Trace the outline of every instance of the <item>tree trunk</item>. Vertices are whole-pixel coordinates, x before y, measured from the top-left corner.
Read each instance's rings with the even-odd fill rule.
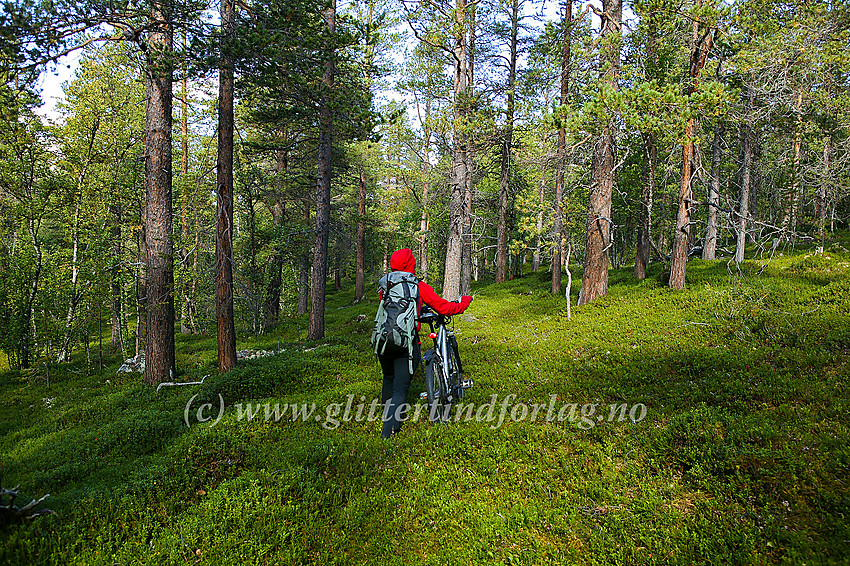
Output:
[[[736,263],[741,263],[744,259],[745,250],[747,239],[747,223],[749,214],[750,187],[752,172],[752,137],[751,116],[753,101],[753,89],[751,83],[745,83],[745,90],[746,101],[745,106],[745,122],[742,126],[741,135],[743,157],[742,162],[742,171],[741,190],[739,202],[736,251],[735,256]]]
[[[75,316],[79,299],[78,286],[79,266],[78,262],[79,248],[79,199],[75,197],[74,223],[72,237],[72,244],[71,281],[72,289],[66,316],[64,335],[57,359],[58,363],[70,361],[70,355],[73,323]]]
[[[310,260],[312,253],[312,247],[309,238],[305,237],[302,250],[299,261],[298,292],[298,302],[296,312],[299,316],[307,313],[309,309],[309,299],[311,294],[310,287]],[[303,206],[304,227],[309,226],[311,219],[310,205],[308,201],[304,201]]]
[[[469,134],[466,145],[466,158],[467,162],[464,191],[462,254],[461,282],[460,295],[471,295],[472,257],[472,205],[473,185],[474,145],[473,134]],[[475,23],[476,9],[476,3],[468,3],[466,9],[469,34],[466,44],[466,64],[468,95],[469,101],[464,107],[466,114],[465,123],[469,124],[471,117],[471,96],[474,83],[474,59],[476,35]]]
[[[464,132],[467,117],[469,79],[468,62],[468,47],[466,39],[467,24],[466,19],[466,0],[457,0],[456,9],[456,23],[457,29],[453,49],[455,61],[454,84],[454,129],[452,174],[445,268],[442,295],[448,300],[455,300],[460,297],[463,256],[466,198],[468,187],[468,134]]]
[[[645,279],[647,269],[650,259],[652,235],[652,213],[656,189],[658,153],[657,144],[657,131],[650,130],[642,133],[648,164],[648,181],[642,185],[640,220],[638,231],[634,271],[634,276],[640,280]],[[647,45],[646,76],[648,80],[662,80],[662,73],[658,52],[658,41],[660,37],[658,26],[659,12],[651,11],[647,19]]]
[[[252,186],[247,184],[243,203],[247,209],[246,224],[248,231],[248,243],[246,253],[248,260],[247,285],[247,294],[246,301],[250,309],[252,321],[252,331],[260,334],[263,330],[263,324],[261,320],[262,308],[262,276],[257,266],[257,251],[255,198]]]
[[[823,175],[817,191],[816,211],[817,221],[818,253],[823,253],[824,249],[825,235],[825,228],[827,212],[827,197],[830,175],[830,164],[832,140],[831,135],[826,138],[824,146],[823,157]]]
[[[467,168],[466,187],[464,193],[463,224],[461,280],[460,295],[471,295],[472,244],[472,175],[469,167]],[[472,152],[471,147],[467,154],[468,160],[468,165],[472,163]]]
[[[385,240],[383,246],[382,263],[382,267],[381,269],[382,273],[387,273],[389,268],[388,264],[389,254],[389,242]]]
[[[716,252],[718,232],[718,209],[720,205],[720,167],[722,156],[721,138],[722,134],[722,128],[719,124],[714,127],[714,136],[712,146],[712,163],[709,186],[708,197],[708,208],[706,232],[703,246],[702,259],[707,260],[714,260],[716,256]]]
[[[676,228],[674,235],[674,242],[671,260],[671,267],[669,285],[671,289],[683,289],[685,284],[689,242],[691,237],[692,199],[692,185],[694,150],[694,139],[695,119],[691,117],[686,121],[685,134],[685,141],[683,145],[683,157]],[[713,43],[715,30],[711,29],[704,31],[701,38],[700,22],[694,21],[693,26],[689,67],[689,75],[690,81],[685,90],[685,95],[690,97],[699,90],[699,79],[709,51]]]
[[[831,178],[831,156],[833,143],[834,131],[834,125],[827,134],[824,142],[823,157],[823,170],[818,187],[816,195],[815,210],[815,215],[817,219],[816,231],[818,240],[817,253],[823,253],[825,244],[825,229],[828,205],[828,197],[832,185]],[[829,101],[826,106],[826,114],[830,122],[834,124],[838,123],[832,109],[833,91],[833,78],[831,75],[827,80],[827,92]]]
[[[760,170],[761,150],[759,139],[751,129],[751,151],[752,157],[751,168],[750,191],[748,211],[749,218],[753,224],[757,224],[759,213],[759,200],[761,184]],[[748,234],[750,241],[755,241],[756,236],[751,229]]]
[[[263,330],[267,331],[276,325],[280,311],[280,304],[282,281],[282,269],[284,261],[284,252],[282,244],[282,233],[285,216],[285,206],[283,194],[285,186],[284,179],[288,170],[288,160],[286,150],[280,150],[277,155],[276,167],[278,176],[277,191],[274,202],[271,208],[274,231],[274,237],[273,252],[269,261],[266,283],[265,300],[263,307]]]
[[[558,163],[556,172],[553,226],[553,234],[554,240],[553,244],[552,267],[552,283],[551,290],[553,294],[560,294],[561,290],[563,235],[563,209],[562,205],[565,176],[564,169],[564,159],[561,155],[561,151],[565,151],[565,130],[559,129],[558,137],[559,139]]]
[[[264,307],[264,331],[268,331],[276,325],[280,311],[280,304],[282,285],[282,269],[284,261],[284,257],[282,251],[276,250],[274,254],[270,259],[268,270],[266,294],[266,299]]]
[[[571,293],[572,275],[569,267],[569,263],[572,250],[572,242],[567,242],[567,251],[565,259],[566,272],[567,276],[567,282],[565,292],[565,296],[567,304],[566,312],[568,321],[571,321]]]
[[[652,225],[652,211],[654,198],[656,191],[657,157],[657,141],[654,133],[650,132],[644,135],[644,142],[648,160],[648,177],[647,182],[643,184],[642,188],[640,218],[640,223],[638,228],[634,276],[640,280],[645,279],[650,256],[650,248]]]
[[[282,253],[276,252],[270,260],[268,270],[268,274],[266,294],[266,301],[264,307],[264,330],[267,331],[274,327],[277,321],[280,311],[280,302],[282,286],[282,270],[284,258]]]
[[[507,221],[508,191],[510,162],[509,133],[506,133],[502,144],[501,161],[501,172],[498,207],[497,237],[496,260],[496,269],[495,282],[499,283],[506,281],[507,265]]]
[[[321,340],[325,334],[324,323],[325,293],[328,268],[328,247],[330,216],[330,204],[332,161],[332,138],[333,124],[330,98],[334,83],[334,49],[331,45],[326,54],[327,58],[322,82],[323,90],[320,100],[320,135],[318,151],[318,165],[316,209],[315,242],[313,252],[312,273],[311,306],[308,336],[308,340]],[[324,10],[324,19],[330,35],[335,34],[336,16],[336,2],[333,0],[330,6]]]
[[[553,230],[554,241],[552,263],[552,283],[551,290],[553,294],[561,294],[561,268],[563,260],[564,229],[563,206],[566,159],[566,132],[562,121],[558,129],[558,144],[556,169]],[[560,102],[563,107],[569,103],[569,75],[571,60],[571,42],[573,21],[572,10],[572,2],[565,2],[564,7],[563,30],[564,36],[560,74]]]
[[[790,194],[786,202],[785,214],[783,215],[782,228],[783,232],[787,232],[789,228],[792,233],[796,230],[796,219],[798,212],[799,197],[802,185],[801,155],[802,145],[803,113],[803,89],[798,90],[796,113],[795,136],[793,144],[792,179]],[[790,239],[787,234],[783,237]]]
[[[691,227],[692,175],[693,175],[694,145],[692,138],[694,134],[694,118],[689,118],[686,124],[685,133],[686,140],[683,149],[683,159],[676,224],[671,262],[671,267],[669,285],[672,289],[684,289],[686,274],[686,268]]]
[[[169,58],[172,48],[172,30],[170,5],[159,0],[153,4],[152,20],[153,26],[149,36],[149,58],[146,71],[147,102],[146,107],[146,209],[145,222],[147,255],[146,262],[146,361],[144,381],[150,386],[167,380],[176,369],[174,335],[174,313],[173,294],[174,288],[173,265],[174,251],[172,231],[172,70]]]
[[[43,263],[43,255],[41,245],[38,238],[38,227],[41,222],[29,218],[28,225],[29,232],[35,255],[35,264],[26,299],[21,312],[21,341],[19,357],[19,368],[28,369],[31,363],[33,312],[35,301],[38,291]]]
[[[357,240],[356,245],[355,286],[355,302],[361,301],[365,296],[365,256],[366,234],[366,182],[365,171],[361,164],[359,174],[358,213]]]
[[[456,147],[454,154],[454,160],[449,208],[449,222],[447,236],[447,246],[443,286],[443,296],[448,300],[456,300],[460,295],[460,288],[462,253],[462,239],[464,208],[464,194],[466,159],[466,151]]]
[[[194,276],[194,270],[187,282],[186,277],[189,252],[187,245],[189,241],[189,207],[190,203],[189,194],[188,164],[189,154],[188,106],[187,69],[186,60],[184,56],[183,67],[183,76],[181,82],[181,209],[181,234],[182,248],[180,253],[183,294],[180,318],[181,334],[195,334],[197,329],[194,323],[194,295],[192,291],[195,285]],[[187,33],[184,29],[183,36],[183,50],[188,53]]]
[[[199,330],[197,319],[197,306],[195,300],[197,296],[198,268],[200,249],[200,243],[201,236],[198,218],[197,208],[193,204],[193,224],[195,228],[192,265],[191,274],[191,287],[189,293],[190,300],[188,312],[190,320],[190,325],[197,333]]]
[[[831,200],[830,229],[831,233],[835,231],[836,210],[837,198],[834,191]]]
[[[614,140],[616,125],[612,117],[608,117],[594,147],[591,184],[587,220],[584,271],[578,305],[584,305],[608,293],[608,253],[611,243],[611,206],[614,178]],[[609,84],[612,89],[618,89],[618,77],[620,65],[620,32],[622,13],[622,0],[603,0],[602,34],[603,38],[600,56],[600,79]]]
[[[122,312],[122,288],[121,284],[122,272],[121,262],[122,248],[121,234],[122,216],[121,206],[120,202],[109,205],[112,218],[112,255],[113,265],[109,272],[111,293],[110,307],[111,315],[111,342],[113,347],[119,348],[123,356],[125,352]]]
[[[656,232],[657,238],[656,251],[662,253],[669,249],[668,241],[670,222],[670,212],[672,197],[668,192],[663,191],[657,196],[660,202],[659,209],[661,213],[661,217],[658,223]]]
[[[236,341],[233,298],[233,250],[232,246],[233,228],[233,120],[234,88],[233,61],[230,53],[235,17],[233,0],[222,0],[220,7],[222,36],[220,46],[221,60],[219,72],[218,141],[217,178],[216,251],[215,279],[218,364],[218,372],[228,372],[236,366]]]
[[[539,198],[538,203],[539,209],[537,213],[536,224],[536,233],[537,231],[536,244],[532,261],[532,268],[534,272],[539,272],[541,263],[541,251],[543,244],[543,240],[542,236],[544,215],[543,217],[543,208],[545,204],[546,172],[545,167],[541,165],[541,175],[539,187]]]
[[[470,135],[467,152],[467,164],[465,194],[464,241],[464,257],[461,295],[471,295],[471,289],[473,254],[472,214],[473,210],[473,188],[474,181],[473,177],[475,164],[475,147],[473,134]],[[470,99],[472,98],[474,87],[476,42],[477,38],[476,24],[477,2],[467,3],[468,21],[467,66],[467,81]],[[472,118],[472,104],[467,105],[467,123]]]
[[[519,4],[518,0],[512,0],[511,7],[510,52],[507,89],[507,96],[506,119],[504,135],[502,142],[498,213],[496,263],[496,282],[505,282],[506,276],[508,246],[507,237],[507,218],[509,198],[509,190],[513,137],[514,113],[514,93],[516,78],[516,70],[518,47]]]
[[[138,266],[136,274],[136,312],[135,347],[135,356],[138,356],[144,349],[144,338],[147,332],[142,330],[146,327],[147,314],[146,309],[147,297],[146,270],[145,272],[147,253],[146,225],[147,207],[145,203],[141,210],[141,224],[142,228],[138,233],[137,238]]]
[[[427,278],[429,265],[428,258],[429,222],[428,208],[430,185],[429,179],[430,167],[430,140],[431,136],[430,123],[432,98],[430,87],[426,93],[426,98],[425,119],[423,123],[423,187],[422,200],[421,204],[422,208],[420,219],[420,248],[419,253],[420,271],[420,275],[423,279]]]
[[[338,292],[341,288],[342,271],[343,255],[340,249],[339,243],[336,244],[334,251],[334,267],[333,271],[334,277],[334,287]]]

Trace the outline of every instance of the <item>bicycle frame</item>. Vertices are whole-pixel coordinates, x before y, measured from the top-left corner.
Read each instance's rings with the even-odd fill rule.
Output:
[[[452,385],[450,382],[450,377],[452,372],[451,363],[451,358],[448,351],[448,337],[449,331],[446,326],[448,319],[442,321],[438,320],[437,336],[434,340],[434,350],[440,362],[441,376],[446,391],[452,393]]]
[[[436,361],[440,367],[439,378],[448,397],[444,401],[451,403],[456,395],[462,397],[465,383],[462,374],[462,369],[457,342],[453,331],[447,327],[451,321],[451,317],[443,315],[431,316],[424,320],[429,326],[430,330],[429,336],[434,340],[434,347],[426,352],[423,359],[426,366],[431,365]]]

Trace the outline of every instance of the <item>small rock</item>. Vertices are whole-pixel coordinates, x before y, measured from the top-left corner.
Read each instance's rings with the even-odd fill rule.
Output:
[[[145,352],[140,352],[137,356],[126,360],[116,372],[115,374],[135,372],[143,373],[145,370]]]
[[[275,355],[277,353],[281,353],[285,351],[284,349],[281,349],[276,352],[272,351],[260,350],[252,350],[247,350],[237,351],[237,359],[256,359]]]

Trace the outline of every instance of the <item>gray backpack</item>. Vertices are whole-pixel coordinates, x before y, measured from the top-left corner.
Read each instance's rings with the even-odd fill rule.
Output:
[[[416,338],[416,321],[420,300],[418,284],[420,280],[411,273],[396,271],[389,273],[382,277],[378,283],[382,293],[382,299],[379,304],[371,340],[372,345],[376,354],[384,354],[388,348],[398,350],[407,350],[409,359],[411,374],[413,370],[413,351]]]

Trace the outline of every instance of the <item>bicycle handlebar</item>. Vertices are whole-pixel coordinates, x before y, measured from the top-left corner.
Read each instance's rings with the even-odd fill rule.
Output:
[[[439,326],[445,326],[449,324],[451,320],[451,315],[446,315],[440,314],[433,311],[429,311],[424,313],[417,319],[420,324],[424,323],[430,326],[435,324]]]

